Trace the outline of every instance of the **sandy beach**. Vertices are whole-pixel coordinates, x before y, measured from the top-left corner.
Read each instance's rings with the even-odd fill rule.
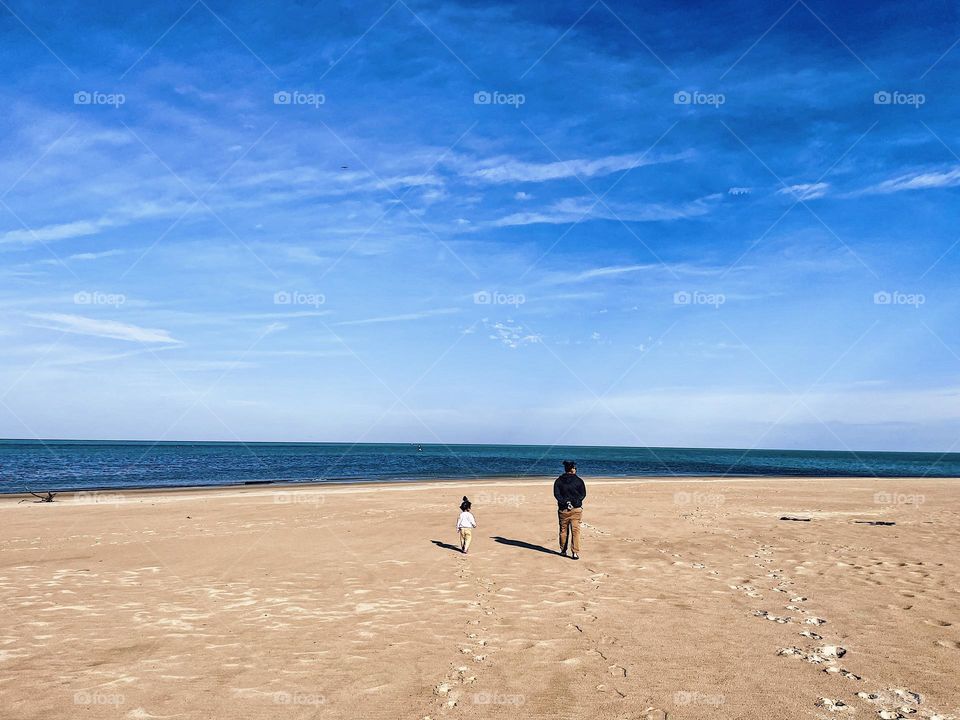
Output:
[[[287,488],[272,487],[60,495],[52,505],[0,498],[0,599],[5,610],[0,640],[0,716],[19,720],[73,718],[710,718],[960,717],[960,530],[960,484],[956,480],[794,479],[683,479],[602,480],[587,477],[582,559],[576,562],[556,555],[556,512],[549,481],[521,481]],[[457,506],[463,493],[470,495],[479,525],[468,557],[455,550]]]

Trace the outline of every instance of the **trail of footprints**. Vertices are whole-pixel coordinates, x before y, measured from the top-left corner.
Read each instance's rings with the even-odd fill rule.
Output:
[[[864,682],[864,678],[841,664],[840,660],[848,655],[848,651],[840,645],[828,643],[817,630],[828,623],[827,619],[819,617],[801,605],[809,599],[791,588],[795,583],[785,576],[782,569],[772,567],[774,560],[771,546],[759,542],[757,551],[748,557],[755,560],[757,567],[767,571],[764,576],[773,583],[769,590],[786,597],[787,603],[783,608],[792,614],[782,615],[759,609],[751,613],[756,617],[783,625],[799,625],[803,627],[797,634],[807,642],[779,648],[776,654],[781,657],[803,660],[812,665],[820,667],[821,671],[857,683]],[[924,698],[921,694],[902,688],[887,688],[871,692],[862,690],[850,694],[851,700],[856,699],[882,720],[901,720],[909,718],[922,718],[926,720],[959,720],[955,716],[942,713],[929,707],[923,707]],[[813,705],[836,717],[854,713],[856,709],[842,699],[821,697]],[[749,584],[732,584],[729,588],[753,599],[764,599],[761,589]],[[673,565],[683,565],[715,575],[720,573],[699,562],[682,562],[680,553],[672,553]],[[610,534],[595,528],[587,526],[599,534]],[[622,668],[612,664],[611,669]]]
[[[774,583],[768,590],[788,597],[784,609],[792,614],[782,615],[759,609],[751,613],[756,617],[783,625],[803,625],[797,635],[807,641],[779,648],[776,654],[781,657],[801,660],[818,667],[824,672],[859,684],[865,679],[839,662],[849,654],[842,646],[828,643],[817,630],[829,622],[801,606],[809,599],[791,588],[795,583],[784,575],[782,569],[774,569],[771,546],[760,543],[755,553],[749,556],[759,568],[769,570],[765,577]],[[923,705],[923,695],[904,688],[887,688],[874,691],[857,691],[850,696],[865,705],[882,720],[903,720],[909,718],[922,718],[926,720],[959,720],[954,716],[941,713]],[[466,641],[460,648],[461,653],[476,663],[485,662],[489,648],[487,641],[479,638],[475,630],[487,631],[482,625],[484,617],[495,615],[496,609],[490,605],[488,596],[494,584],[485,578],[474,578],[481,589],[474,604],[482,618],[467,621]],[[461,690],[477,681],[469,665],[461,665],[453,668],[446,678],[434,687],[434,693],[440,701],[440,711],[456,708],[461,697]],[[610,638],[602,633],[592,650],[606,666],[612,678],[611,687],[622,699],[627,695],[612,683],[627,677],[628,671],[624,665],[613,662],[603,646],[617,644],[616,638]],[[841,698],[820,697],[813,705],[837,718],[854,713],[856,709]],[[729,588],[753,599],[764,599],[760,589],[750,584],[732,584]],[[715,575],[721,574],[700,562],[682,563],[680,554],[672,553],[675,565],[683,565]],[[587,568],[592,573],[587,579],[596,591],[607,574]],[[461,558],[458,575],[463,580],[472,579],[472,574]],[[584,522],[583,527],[599,535],[610,534]],[[571,623],[568,627],[586,635],[585,625]],[[597,692],[607,692],[608,686],[603,683],[596,686]],[[588,614],[591,601],[586,601],[581,609]],[[591,622],[597,620],[596,615],[590,615]],[[422,720],[433,720],[428,714]],[[631,537],[623,539],[635,542]]]
[[[600,664],[598,676],[603,677],[609,676],[609,680],[595,685],[594,690],[600,694],[614,694],[619,701],[627,697],[625,690],[629,685],[625,682],[629,673],[628,667],[629,663],[616,657],[620,642],[618,637],[608,635],[601,630],[594,632],[593,626],[599,619],[591,610],[599,604],[595,600],[585,599],[580,608],[586,616],[586,623],[570,623],[567,627],[581,634],[585,643],[589,648],[587,652]],[[591,593],[599,591],[609,575],[589,566],[584,567],[590,574],[584,578],[589,585]],[[582,526],[587,532],[600,536],[609,536],[611,533],[583,521]]]
[[[471,603],[471,607],[480,617],[468,620],[464,632],[465,639],[458,644],[462,664],[451,663],[451,668],[446,677],[432,687],[439,713],[456,709],[462,701],[465,688],[475,684],[478,678],[474,672],[478,666],[486,661],[491,649],[489,641],[480,636],[488,631],[483,622],[486,617],[496,616],[496,608],[491,605],[489,597],[494,587],[494,582],[484,577],[474,577],[465,558],[459,557],[457,575],[463,582],[473,580],[479,587],[475,601]],[[423,715],[422,720],[432,720],[432,715]]]
[[[822,635],[814,629],[827,624],[827,620],[819,617],[801,606],[808,598],[790,589],[794,583],[785,576],[782,570],[772,568],[773,560],[771,547],[760,543],[757,551],[748,557],[756,560],[758,568],[771,570],[765,574],[774,584],[769,590],[789,597],[789,604],[783,605],[790,615],[775,614],[763,609],[755,610],[752,614],[756,617],[783,625],[806,625],[798,634],[807,641],[802,646],[792,645],[779,648],[776,654],[781,657],[802,660],[814,666],[820,666],[822,672],[856,682],[863,682],[863,677],[843,666],[839,661],[848,655],[847,650],[839,645],[826,643]],[[953,716],[945,715],[921,706],[924,700],[920,694],[903,688],[887,688],[875,692],[859,691],[852,695],[872,709],[881,720],[893,720],[915,717],[930,720],[957,720]],[[842,699],[822,697],[816,700],[815,706],[831,713],[847,714],[855,712],[854,708]],[[736,584],[728,587],[749,597],[762,599],[763,595],[755,586]]]

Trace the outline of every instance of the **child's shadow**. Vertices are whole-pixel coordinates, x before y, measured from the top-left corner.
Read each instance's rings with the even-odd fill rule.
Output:
[[[462,552],[460,547],[456,546],[437,540],[430,541],[437,546],[446,549],[454,551],[458,553]]]

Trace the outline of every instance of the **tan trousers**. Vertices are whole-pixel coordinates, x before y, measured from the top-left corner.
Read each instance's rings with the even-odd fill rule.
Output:
[[[461,528],[459,532],[460,536],[462,550],[466,551],[469,549],[472,539],[472,529],[468,528]]]
[[[566,553],[568,541],[568,533],[572,538],[572,552],[579,555],[580,549],[580,528],[582,517],[582,508],[575,508],[570,510],[561,510],[558,512],[559,520],[559,543],[562,551]]]

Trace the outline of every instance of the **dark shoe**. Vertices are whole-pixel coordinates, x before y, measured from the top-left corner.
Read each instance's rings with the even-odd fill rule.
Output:
[[[571,559],[575,560],[579,560],[580,559],[578,554],[572,552]]]

